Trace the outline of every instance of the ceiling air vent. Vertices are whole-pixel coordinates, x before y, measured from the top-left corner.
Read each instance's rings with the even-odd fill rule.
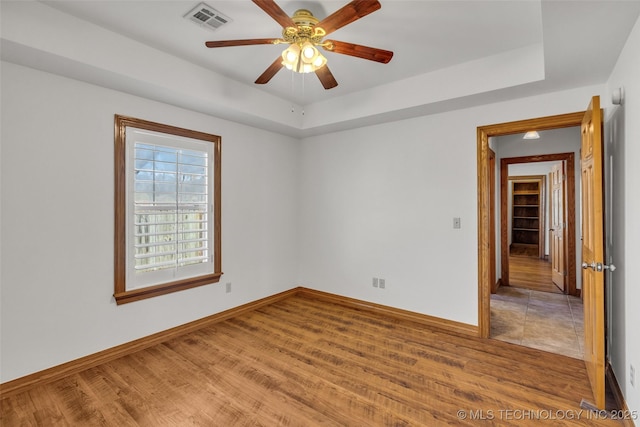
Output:
[[[232,21],[231,19],[205,3],[200,3],[183,17],[207,29],[214,31],[226,24]]]

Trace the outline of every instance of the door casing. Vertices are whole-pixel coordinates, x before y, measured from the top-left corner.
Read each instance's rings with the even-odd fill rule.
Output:
[[[491,174],[489,156],[489,138],[493,136],[500,136],[521,133],[534,129],[539,131],[577,126],[581,126],[584,111],[578,112],[483,126],[477,127],[477,175],[478,213],[478,332],[481,337],[488,338],[490,334],[490,308],[491,286],[490,278],[491,272],[491,245],[495,243],[495,236],[491,236],[490,215],[491,190],[490,181]]]
[[[496,180],[495,174],[496,166],[496,155],[493,150],[489,149],[490,183],[490,234],[492,238],[490,246],[491,259],[490,264],[490,274],[491,292],[495,294],[500,284],[497,280],[496,261],[496,250],[495,235],[496,237],[495,210],[496,203],[495,196],[495,186]]]

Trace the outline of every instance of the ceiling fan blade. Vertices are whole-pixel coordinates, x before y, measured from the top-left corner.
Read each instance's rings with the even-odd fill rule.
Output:
[[[226,47],[239,46],[253,45],[274,44],[282,39],[276,39],[271,38],[267,39],[251,39],[235,40],[213,41],[209,41],[205,42],[205,45],[210,48]]]
[[[337,82],[327,65],[324,66],[316,70],[315,73],[318,77],[322,84],[324,88],[328,90],[337,86],[338,84]]]
[[[255,82],[257,84],[265,84],[269,82],[275,75],[279,71],[283,68],[282,62],[282,58],[278,57],[257,79]]]
[[[340,9],[319,22],[316,26],[322,28],[329,34],[344,26],[357,20],[381,8],[381,4],[376,0],[354,0],[349,3]]]
[[[386,64],[391,60],[394,52],[381,49],[346,42],[330,40],[326,40],[323,48],[328,51],[340,54],[343,54],[365,59]]]
[[[276,21],[284,28],[289,27],[296,27],[296,25],[292,19],[276,4],[274,0],[253,0],[253,2]]]

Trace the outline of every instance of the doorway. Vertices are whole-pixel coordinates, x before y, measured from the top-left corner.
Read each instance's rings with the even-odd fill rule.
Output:
[[[508,237],[507,252],[509,278],[503,282],[509,286],[551,293],[564,293],[564,275],[560,284],[556,284],[552,279],[550,260],[559,260],[563,265],[566,259],[564,250],[560,253],[561,257],[551,256],[548,236],[552,227],[548,217],[554,200],[548,197],[551,171],[557,165],[562,165],[562,162],[530,162],[508,164],[508,187],[501,187],[501,192],[507,193],[508,209],[501,217],[503,221],[507,221]],[[560,269],[563,273],[567,270],[561,265]],[[563,186],[567,180],[562,180]],[[560,207],[564,209],[564,204]]]
[[[565,165],[566,193],[566,223],[563,228],[566,235],[563,242],[563,270],[566,274],[562,291],[569,295],[578,296],[576,281],[576,250],[575,173],[575,155],[572,151],[565,153],[549,154],[529,156],[511,157],[501,159],[500,181],[501,219],[500,247],[501,259],[501,283],[507,285],[511,284],[510,275],[510,255],[512,247],[509,240],[510,211],[509,194],[509,167],[512,165],[545,162],[561,162]],[[546,239],[541,236],[543,230],[539,230],[537,256],[541,258],[545,256],[543,244]],[[547,199],[546,194],[550,191],[541,191],[543,199]],[[541,201],[543,213],[546,213],[545,202]],[[550,278],[553,271],[549,270]],[[557,254],[553,253],[552,257]]]
[[[481,337],[488,338],[490,333],[491,309],[490,305],[491,293],[491,276],[492,266],[497,261],[490,256],[496,245],[496,236],[491,234],[491,182],[489,137],[524,133],[532,129],[543,130],[558,129],[562,128],[580,126],[584,115],[584,111],[566,114],[478,127],[477,132],[477,145],[478,201],[478,330]],[[506,233],[506,230],[501,230],[501,233]]]
[[[500,180],[499,191],[501,203],[500,214],[501,229],[507,231],[500,234],[501,286],[491,296],[491,338],[579,359],[584,356],[583,321],[583,306],[580,298],[565,294],[565,288],[576,289],[575,274],[576,233],[575,228],[575,153],[580,147],[580,134],[577,127],[569,130],[542,132],[534,150],[543,150],[558,147],[575,151],[563,153],[500,158]],[[522,135],[515,135],[504,138],[496,138],[495,147],[499,153],[503,142],[507,142],[506,154],[514,154],[517,145],[525,145],[531,151],[531,142],[522,141]],[[557,260],[559,254],[562,258],[556,267],[563,275],[554,284],[552,273],[552,261]],[[564,273],[568,273],[566,265],[569,258],[574,259],[572,277],[568,280]],[[552,239],[554,227],[558,229],[562,238]],[[568,215],[564,215],[566,206],[573,206]],[[558,218],[554,222],[552,212],[556,212]]]
[[[478,217],[478,330],[481,337],[488,338],[490,334],[491,311],[490,302],[490,264],[496,260],[491,258],[492,245],[496,244],[496,238],[490,234],[490,186],[489,155],[489,137],[527,132],[529,128],[544,130],[579,126],[581,134],[580,166],[581,182],[581,198],[580,215],[582,226],[581,240],[582,296],[584,303],[584,336],[585,344],[584,359],[595,403],[586,405],[604,409],[605,405],[605,330],[606,326],[604,292],[604,270],[613,267],[604,265],[603,190],[605,186],[603,179],[603,163],[602,113],[599,96],[593,96],[585,111],[541,118],[477,127]]]

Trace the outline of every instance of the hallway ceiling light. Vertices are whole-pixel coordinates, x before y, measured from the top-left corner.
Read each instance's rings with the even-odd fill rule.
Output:
[[[528,133],[527,131],[523,137],[523,139],[528,140],[535,139],[539,139],[540,137],[537,131],[529,131]]]

